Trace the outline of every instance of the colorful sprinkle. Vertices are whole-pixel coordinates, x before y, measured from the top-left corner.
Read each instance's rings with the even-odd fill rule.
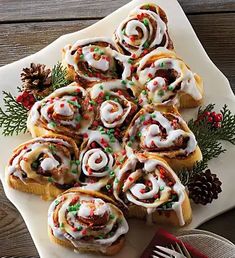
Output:
[[[145,18],[144,20],[143,18],[143,22],[145,26],[148,26],[149,25],[149,21]]]

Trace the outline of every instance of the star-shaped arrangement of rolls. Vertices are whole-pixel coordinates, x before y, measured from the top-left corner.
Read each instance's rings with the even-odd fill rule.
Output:
[[[115,30],[112,38],[103,37],[79,39],[73,44],[65,46],[62,50],[62,66],[67,72],[68,85],[57,89],[33,103],[27,118],[27,127],[33,139],[22,144],[15,149],[6,168],[7,179],[10,186],[17,190],[41,196],[43,200],[52,202],[48,212],[48,233],[51,240],[55,243],[79,252],[92,252],[113,255],[119,252],[125,243],[125,237],[129,229],[127,220],[131,218],[144,219],[153,224],[170,224],[175,227],[181,227],[189,224],[192,218],[192,212],[188,193],[176,174],[183,168],[190,169],[203,158],[194,135],[180,114],[181,109],[197,107],[203,103],[203,83],[201,77],[193,71],[177,54],[168,31],[167,15],[159,6],[152,4],[144,4],[133,9]]]

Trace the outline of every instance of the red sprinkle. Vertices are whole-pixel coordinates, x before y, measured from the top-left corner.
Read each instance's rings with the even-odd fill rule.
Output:
[[[64,103],[61,103],[60,106],[62,109],[64,107]]]
[[[133,181],[134,179],[131,177],[129,177],[129,181]]]
[[[92,148],[96,148],[97,146],[95,142],[92,142],[91,145]]]
[[[133,35],[131,35],[130,38],[131,41],[135,41],[135,36]]]
[[[155,81],[153,83],[154,86],[158,85],[158,83],[159,82]]]
[[[90,118],[90,116],[86,114],[84,114],[83,117],[85,120],[89,120]]]
[[[85,229],[84,228],[81,232],[82,235],[86,235],[87,234],[87,230]]]
[[[131,58],[135,59],[137,57],[135,53],[132,53]]]
[[[153,199],[158,199],[159,198],[159,194],[155,194],[153,197],[155,198]]]
[[[141,189],[140,192],[140,193],[144,194],[146,192],[145,189]]]
[[[99,125],[98,121],[94,121],[93,124],[93,126],[98,126]]]
[[[149,78],[152,78],[153,76],[150,72],[148,75]]]
[[[122,155],[126,155],[126,152],[127,151],[123,150],[121,151]]]
[[[84,138],[88,138],[88,134],[86,133],[84,133],[83,136]]]
[[[94,216],[94,210],[90,210],[90,215],[91,217]]]
[[[72,230],[74,232],[78,231],[77,230],[77,228],[73,227]]]
[[[88,168],[87,170],[89,175],[91,175],[93,172],[91,168]]]

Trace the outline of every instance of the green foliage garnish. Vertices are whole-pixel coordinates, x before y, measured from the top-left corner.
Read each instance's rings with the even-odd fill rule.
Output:
[[[3,98],[5,106],[5,112],[1,107],[0,110],[0,126],[3,130],[2,134],[5,136],[11,136],[15,133],[17,135],[21,133],[25,133],[27,130],[27,115],[28,111],[22,104],[17,102],[11,93],[6,93],[8,92],[3,91]]]
[[[52,87],[53,91],[62,87],[67,86],[70,82],[70,81],[66,79],[67,73],[67,69],[63,67],[61,63],[56,63],[58,64],[54,66],[51,73],[52,85]]]

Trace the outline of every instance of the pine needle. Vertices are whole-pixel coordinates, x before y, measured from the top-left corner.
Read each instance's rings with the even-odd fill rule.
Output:
[[[56,63],[58,64],[54,66],[51,73],[52,85],[52,87],[53,91],[62,87],[67,86],[70,82],[70,81],[66,79],[67,73],[67,71],[65,67],[64,69],[61,63]]]

